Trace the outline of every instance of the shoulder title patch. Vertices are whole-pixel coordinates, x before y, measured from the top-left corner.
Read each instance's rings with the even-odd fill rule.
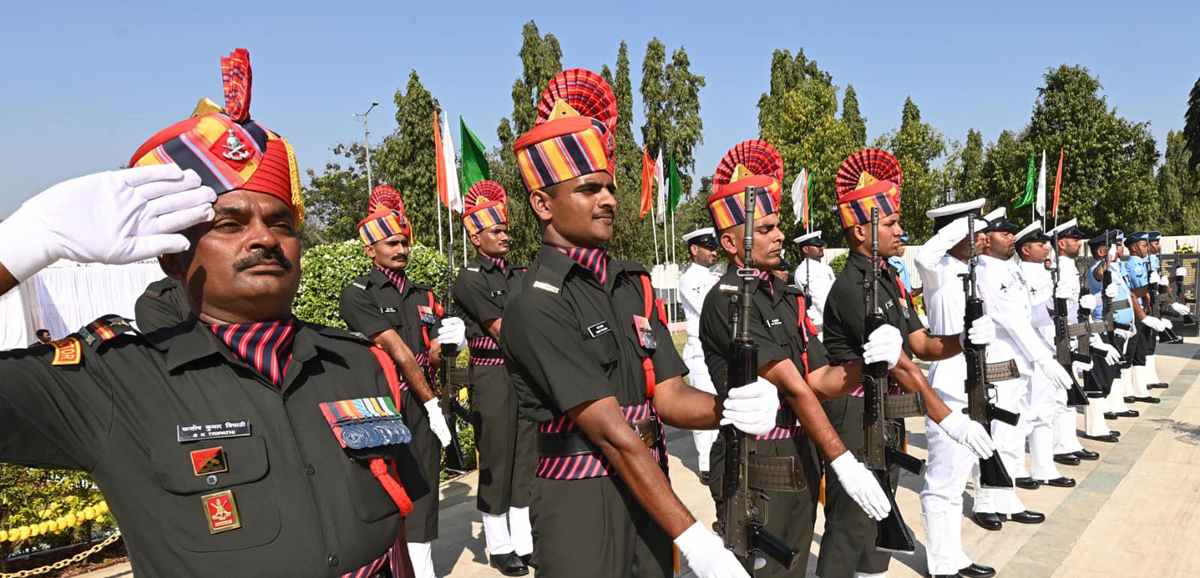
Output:
[[[118,315],[106,315],[97,319],[83,328],[78,332],[89,346],[96,345],[97,341],[102,342],[106,341],[124,333],[135,331],[128,320]]]
[[[71,366],[80,364],[82,360],[81,343],[74,337],[69,337],[54,341],[49,344],[56,350],[52,362],[52,366]]]
[[[534,288],[553,293],[554,294],[560,294],[560,288],[549,283],[541,281],[535,281],[532,286]]]

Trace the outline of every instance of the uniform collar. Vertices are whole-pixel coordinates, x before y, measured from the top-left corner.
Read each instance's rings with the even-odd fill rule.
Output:
[[[391,277],[377,267],[373,266],[368,278],[375,284],[381,287],[390,285],[396,287]],[[397,287],[397,291],[402,295],[408,292],[413,287],[413,282],[405,276],[405,280],[404,287]]]
[[[166,353],[166,366],[169,372],[173,372],[193,362],[215,355],[220,356],[230,362],[238,361],[226,345],[203,324],[194,315],[170,331],[156,333],[165,334],[164,338],[152,344],[158,349]],[[304,363],[316,357],[319,350],[344,362],[342,356],[334,349],[325,345],[321,335],[335,330],[322,326],[317,326],[297,320],[292,353],[294,362]]]
[[[499,269],[504,275],[512,268],[507,263],[505,259],[496,259],[488,256],[481,253],[477,253],[476,257],[471,261],[483,270],[489,272]]]

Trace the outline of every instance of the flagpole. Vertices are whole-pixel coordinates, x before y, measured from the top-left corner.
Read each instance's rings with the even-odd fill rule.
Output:
[[[436,211],[437,215],[438,237],[438,247],[439,253],[444,252],[443,239],[443,232],[442,225],[441,210],[439,209]],[[434,203],[441,203],[440,195],[435,193],[436,198]]]
[[[653,225],[653,222],[656,218],[656,211],[654,206],[652,204],[651,211],[651,216],[652,230],[654,241],[654,249],[655,263],[656,265],[660,263],[659,258],[659,249],[658,242],[657,227]]]

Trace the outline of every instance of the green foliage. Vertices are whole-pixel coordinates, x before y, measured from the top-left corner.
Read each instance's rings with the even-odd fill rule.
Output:
[[[852,85],[847,85],[844,95],[842,105],[842,120],[849,130],[852,141],[856,147],[863,148],[866,146],[867,137],[866,128],[866,118],[861,115],[855,89]]]
[[[333,147],[334,153],[344,157],[349,161],[345,169],[338,163],[327,163],[324,172],[318,176],[312,169],[307,169],[309,184],[304,191],[306,211],[305,226],[319,228],[321,240],[325,242],[357,238],[357,222],[365,216],[368,191],[363,154],[365,150],[361,144],[355,143],[350,145],[339,144]]]
[[[758,99],[760,136],[778,149],[784,161],[785,171],[783,185],[785,191],[789,191],[793,181],[802,169],[806,169],[814,176],[810,190],[812,228],[826,230],[825,238],[834,244],[842,243],[841,228],[833,209],[836,198],[834,183],[837,170],[844,159],[860,148],[847,123],[837,117],[838,108],[837,87],[832,84],[831,76],[818,67],[816,61],[808,60],[802,50],[793,58],[788,50],[776,50],[772,58],[770,90]],[[801,234],[801,226],[794,222],[790,194],[784,194],[780,212],[783,228],[789,240]],[[727,143],[728,148],[737,143]]]
[[[641,177],[642,153],[634,137],[632,125],[633,113],[633,89],[630,77],[630,64],[627,44],[622,40],[617,54],[615,75],[604,65],[602,75],[613,89],[617,101],[618,121],[615,133],[615,143],[617,198],[614,227],[614,236],[608,245],[608,250],[623,258],[645,263],[654,263],[654,243],[645,241],[652,238],[654,222],[649,216],[638,219],[641,203]]]
[[[1198,79],[1189,93],[1188,106],[1185,113],[1185,126],[1182,132],[1187,148],[1190,153],[1189,165],[1195,171],[1200,163],[1200,79]]]
[[[293,312],[300,320],[342,328],[346,326],[339,313],[339,300],[342,289],[349,285],[356,277],[369,273],[372,265],[359,241],[345,241],[316,246],[305,251],[302,257],[301,283],[297,297],[293,305]],[[448,281],[446,258],[435,249],[415,245],[410,254],[406,272],[409,278],[416,282],[431,285],[440,299],[445,292]]]
[[[961,155],[961,171],[957,185],[955,198],[956,202],[963,202],[979,198],[982,194],[984,189],[983,170],[983,141],[981,133],[973,129],[969,129],[966,141],[966,146]]]
[[[919,108],[909,97],[904,103],[901,126],[898,131],[885,138],[887,142],[885,148],[894,154],[901,165],[903,172],[901,225],[909,234],[912,244],[922,243],[932,234],[932,222],[925,216],[925,212],[941,202],[946,196],[946,171],[955,167],[951,164],[944,164],[939,168],[933,164],[948,150],[945,139],[932,125],[922,122]]]
[[[1181,132],[1169,131],[1163,166],[1159,167],[1156,179],[1157,188],[1161,197],[1159,219],[1161,232],[1167,235],[1178,235],[1196,231],[1200,226],[1200,176],[1191,166],[1191,155],[1184,136]]]
[[[55,519],[68,514],[78,512],[101,501],[102,496],[89,476],[85,472],[29,468],[10,464],[0,464],[0,531]],[[4,570],[4,559],[12,552],[41,547],[60,547],[86,540],[92,532],[116,527],[112,515],[106,515],[103,520],[86,522],[68,530],[32,537],[26,540],[14,542],[10,541],[0,542],[0,571]]]
[[[840,274],[846,263],[848,258],[849,252],[845,252],[836,256],[830,260],[830,266],[833,270],[835,276]]]
[[[670,62],[666,62],[666,47],[657,37],[648,43],[643,65],[641,92],[646,120],[642,127],[643,143],[654,158],[661,150],[664,164],[672,154],[679,169],[683,192],[687,195],[692,189],[695,168],[694,148],[703,142],[703,124],[700,114],[699,90],[705,86],[705,77],[690,72],[690,62],[685,48],[681,47],[672,53]]]

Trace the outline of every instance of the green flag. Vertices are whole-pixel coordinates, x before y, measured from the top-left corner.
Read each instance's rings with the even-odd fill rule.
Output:
[[[1031,150],[1025,193],[1023,198],[1014,205],[1014,210],[1029,205],[1035,200],[1035,155],[1033,150]]]
[[[673,154],[669,153],[669,168],[668,185],[667,212],[668,218],[672,218],[682,194],[682,185]]]
[[[462,152],[461,156],[462,172],[462,189],[464,196],[467,190],[474,184],[480,181],[490,179],[490,171],[487,161],[484,147],[476,135],[472,133],[460,116]]]

